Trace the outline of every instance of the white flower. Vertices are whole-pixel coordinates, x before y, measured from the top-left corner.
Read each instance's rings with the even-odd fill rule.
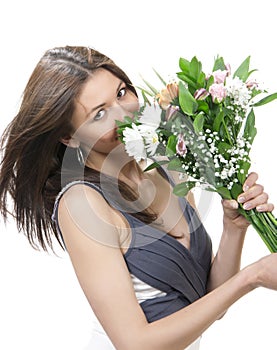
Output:
[[[226,82],[227,96],[229,96],[233,99],[233,103],[238,106],[243,107],[241,108],[246,109],[248,106],[249,102],[251,98],[251,93],[247,86],[240,78],[236,77],[232,78],[233,77],[226,77]]]
[[[144,143],[143,138],[136,124],[132,123],[132,128],[126,127],[123,131],[123,141],[125,145],[126,152],[127,152],[129,156],[133,156],[138,163],[141,159],[146,159],[146,151]]]
[[[157,129],[159,126],[161,121],[161,117],[162,109],[157,105],[147,105],[144,110],[142,116],[140,116],[139,121],[141,123],[149,126],[155,129]]]
[[[159,138],[155,128],[144,124],[138,126],[138,129],[144,141],[145,146],[150,156],[152,156],[155,154],[157,147],[159,143]]]

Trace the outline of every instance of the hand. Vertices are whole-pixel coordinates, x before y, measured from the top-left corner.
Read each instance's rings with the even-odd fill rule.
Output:
[[[222,200],[222,202],[224,213],[224,221],[233,224],[238,228],[245,229],[249,226],[249,222],[237,211],[239,205],[238,203],[242,204],[244,209],[248,210],[256,208],[256,210],[261,212],[266,211],[272,211],[274,208],[273,204],[268,203],[268,194],[264,192],[264,189],[262,185],[256,183],[258,176],[256,172],[251,172],[247,178],[243,186],[243,190],[244,192],[239,195],[237,200]]]
[[[256,277],[255,287],[264,287],[270,289],[277,290],[277,253],[273,253],[269,255],[262,258],[252,265],[253,266],[257,268],[258,270],[256,274],[255,273]]]

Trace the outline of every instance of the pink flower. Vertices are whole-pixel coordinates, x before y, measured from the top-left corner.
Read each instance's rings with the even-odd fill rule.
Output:
[[[182,134],[180,134],[179,133],[177,142],[176,146],[176,150],[177,154],[181,155],[179,156],[183,156],[187,153],[187,149],[184,138]]]
[[[206,89],[202,88],[201,88],[197,90],[196,90],[194,94],[194,98],[197,100],[204,100],[209,94],[209,93]]]
[[[166,121],[170,120],[177,112],[178,114],[179,108],[178,106],[170,105],[169,106],[166,110],[165,117]]]
[[[226,97],[227,93],[226,87],[225,87],[223,83],[218,83],[220,84],[212,84],[209,89],[209,91],[212,97],[213,102],[218,103],[219,103]]]
[[[229,63],[228,63],[224,65],[226,66],[225,67],[227,71],[227,76],[230,76],[231,74],[231,67]]]
[[[229,74],[229,71],[227,70],[217,70],[212,73],[212,74],[214,78],[214,83],[221,84],[219,83],[224,83],[226,78]]]

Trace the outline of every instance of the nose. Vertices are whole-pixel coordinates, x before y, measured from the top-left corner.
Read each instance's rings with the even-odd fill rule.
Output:
[[[127,117],[133,118],[134,114],[134,112],[139,110],[139,105],[137,101],[136,102],[124,103],[120,103],[117,101],[111,109],[110,112],[110,116],[115,120],[124,121],[124,117],[129,116]]]

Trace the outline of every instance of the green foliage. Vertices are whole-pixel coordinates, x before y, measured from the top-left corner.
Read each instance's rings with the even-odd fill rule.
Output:
[[[244,129],[244,133],[243,135],[245,139],[250,140],[248,141],[252,144],[253,141],[257,133],[257,130],[255,126],[255,115],[253,109],[253,107],[247,117]]]
[[[187,181],[176,185],[173,190],[173,193],[178,196],[181,197],[183,197],[187,195],[190,190],[194,187],[195,187],[196,182],[192,181]]]
[[[183,112],[187,115],[192,116],[196,112],[198,105],[195,99],[181,81],[179,84],[179,100],[180,106]]]
[[[248,56],[241,64],[237,69],[233,75],[238,77],[244,82],[246,81],[250,74],[249,70],[250,60],[250,56]]]
[[[248,175],[251,164],[250,154],[251,146],[257,134],[254,109],[277,99],[277,92],[264,97],[257,102],[253,102],[257,95],[264,93],[255,83],[250,87],[248,79],[250,75],[257,70],[250,69],[250,55],[238,66],[233,75],[226,78],[230,71],[222,56],[216,57],[211,71],[207,75],[203,72],[201,63],[195,55],[191,60],[180,58],[179,63],[180,71],[176,73],[176,91],[178,89],[178,96],[174,96],[169,102],[175,109],[169,120],[168,111],[162,111],[161,116],[161,123],[157,130],[160,142],[156,149],[156,154],[163,157],[161,161],[156,160],[144,170],[147,171],[165,164],[169,170],[187,174],[189,180],[175,186],[173,192],[178,196],[186,196],[190,190],[198,184],[203,184],[207,190],[217,192],[223,199],[236,199],[243,191],[242,187]],[[269,213],[258,213],[254,210],[246,211],[240,205],[239,212],[246,217],[257,231],[271,252],[277,252],[277,220]],[[144,105],[151,104],[150,97],[158,104],[163,96],[153,85],[143,79],[147,88],[141,88]],[[138,117],[133,119],[126,117],[123,122],[117,122],[118,132],[123,143],[123,130],[139,122],[139,112]],[[185,152],[180,155],[175,148],[179,138]],[[154,70],[164,89],[167,89],[167,83],[158,72]],[[168,104],[167,97],[164,105]],[[236,99],[238,95],[242,98]]]
[[[217,57],[214,62],[214,65],[212,70],[213,72],[219,70],[225,70],[226,68],[224,61],[225,60],[221,57],[217,56]]]
[[[272,93],[274,94],[269,95],[257,102],[252,106],[256,107],[261,106],[273,101],[273,100],[277,99],[277,93]]]
[[[193,122],[194,129],[196,133],[197,134],[198,134],[203,131],[203,129],[205,118],[204,114],[201,112],[197,114]]]

